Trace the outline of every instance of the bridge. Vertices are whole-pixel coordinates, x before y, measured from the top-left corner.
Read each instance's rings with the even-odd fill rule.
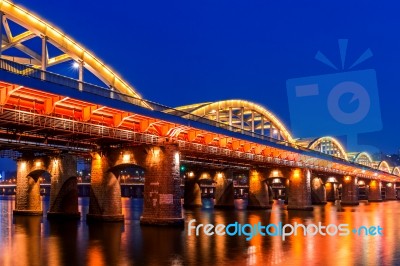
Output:
[[[312,210],[312,205],[340,200],[343,205],[357,205],[360,199],[371,201],[393,200],[397,198],[396,186],[400,177],[400,169],[382,161],[374,161],[368,153],[360,151],[347,151],[337,139],[327,136],[311,139],[296,139],[279,119],[265,107],[249,101],[237,99],[194,104],[173,108],[143,99],[136,89],[87,49],[50,23],[9,1],[0,0],[0,17],[2,42],[0,53],[0,151],[11,155],[17,163],[15,215],[43,215],[40,197],[40,177],[46,172],[51,178],[49,218],[79,218],[78,204],[77,160],[89,161],[91,166],[89,221],[120,221],[124,219],[121,204],[121,177],[126,168],[137,167],[144,170],[143,214],[140,222],[144,224],[183,224],[182,207],[201,205],[205,208],[221,207],[242,209],[249,208],[270,208],[274,198],[287,201],[287,210]],[[67,77],[64,71],[72,62],[78,70],[78,78]],[[89,83],[85,78],[97,79],[102,85]]]

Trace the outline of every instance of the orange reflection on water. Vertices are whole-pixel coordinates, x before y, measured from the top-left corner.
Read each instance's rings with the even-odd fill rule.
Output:
[[[246,236],[207,236],[203,234],[199,236],[188,236],[187,228],[146,227],[140,226],[139,221],[128,220],[124,223],[88,224],[83,221],[72,223],[51,222],[41,217],[12,217],[11,201],[0,201],[1,218],[0,251],[0,265],[77,265],[81,264],[96,265],[245,265],[338,265],[391,265],[400,260],[400,242],[400,224],[396,221],[400,214],[399,202],[394,201],[378,203],[361,202],[360,206],[346,207],[341,211],[332,203],[322,206],[315,206],[314,211],[286,211],[282,205],[275,203],[272,210],[237,211],[233,210],[185,210],[185,220],[196,219],[196,224],[227,224],[235,222],[254,224],[260,222],[264,225],[271,224],[287,224],[301,223],[305,225],[320,222],[324,225],[333,224],[349,224],[349,229],[379,225],[384,228],[382,236],[358,235],[351,233],[347,236],[303,236],[300,228],[298,236],[289,236],[284,242],[280,236],[257,236],[246,242]],[[131,206],[127,204],[124,211],[128,217],[133,217]]]
[[[105,265],[105,260],[104,255],[100,246],[98,245],[91,245],[89,248],[87,255],[88,266],[89,265],[97,266],[101,266]]]

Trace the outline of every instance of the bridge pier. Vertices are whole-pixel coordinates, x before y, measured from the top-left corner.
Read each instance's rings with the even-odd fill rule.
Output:
[[[387,183],[386,186],[385,191],[386,189],[386,200],[394,200],[398,199],[396,197],[396,183]]]
[[[15,209],[13,212],[14,215],[43,215],[41,198],[40,195],[40,178],[45,171],[48,160],[43,158],[23,157],[17,161],[17,178],[16,192]]]
[[[381,192],[382,184],[380,180],[371,180],[369,184],[369,188],[368,201],[371,202],[381,202],[382,200]]]
[[[215,187],[214,180],[213,175],[214,177],[214,171],[206,171],[208,172],[204,172],[201,174],[201,178],[198,182],[201,190],[201,204],[203,209],[213,209],[215,204]]]
[[[227,170],[222,172],[218,172],[216,175],[215,182],[215,207],[220,208],[233,208],[234,206],[234,196],[233,181],[232,183],[233,177],[233,171],[230,169]]]
[[[98,152],[92,153],[92,161],[91,186],[89,212],[87,216],[88,221],[96,220],[105,221],[123,221],[124,217],[122,213],[121,191],[119,180],[119,174],[123,168],[133,165],[139,166],[145,169],[144,201],[143,212],[140,220],[141,224],[164,225],[183,225],[183,221],[181,201],[180,172],[180,159],[179,150],[177,145],[168,143],[161,146],[144,145],[123,149],[107,149],[107,152]]]
[[[118,178],[110,169],[113,164],[118,158],[119,154],[111,153],[108,154],[100,152],[92,152],[91,179],[91,186],[90,195],[89,212],[87,215],[87,221],[91,221],[95,220],[100,221],[123,221],[124,217],[122,213],[122,208],[120,184]]]
[[[140,220],[140,224],[161,225],[183,225],[183,219],[180,192],[180,158],[178,146],[175,144],[168,144],[161,147],[150,147],[145,157],[143,165],[146,171],[144,194],[144,207],[142,216]]]
[[[270,203],[270,196],[267,180],[268,175],[267,175],[265,170],[259,169],[251,169],[249,173],[249,193],[248,204],[247,208],[252,209],[271,209],[272,207]]]
[[[341,204],[344,205],[359,205],[358,194],[358,181],[357,177],[349,176],[344,176],[342,186],[342,193]]]
[[[337,200],[339,200],[338,187],[338,182],[336,178],[334,177],[329,177],[325,183],[326,195],[326,200],[330,202],[334,202]]]
[[[287,210],[305,210],[309,211],[313,209],[311,201],[311,172],[309,169],[305,169],[295,168],[290,171],[289,178],[289,184],[288,203]]]
[[[200,186],[198,182],[199,177],[197,171],[188,171],[185,178],[184,183],[185,183],[184,188],[184,201],[183,206],[186,208],[199,207],[202,205],[201,198],[201,190]]]
[[[215,184],[214,179],[217,178],[214,170],[202,169],[197,168],[193,171],[189,171],[186,173],[184,193],[184,207],[187,208],[196,207],[200,207],[200,206],[204,209],[213,209],[215,204]]]
[[[58,157],[51,160],[49,167],[49,172],[51,176],[50,205],[47,215],[48,218],[73,218],[80,219],[80,213],[78,210],[78,191],[76,174],[77,170],[77,162],[74,156],[67,154]]]
[[[323,205],[327,203],[326,191],[325,186],[321,178],[317,177],[315,177],[312,179],[311,192],[312,203],[318,205]]]

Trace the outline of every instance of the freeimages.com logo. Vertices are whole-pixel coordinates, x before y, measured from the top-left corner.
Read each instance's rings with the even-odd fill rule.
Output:
[[[313,76],[291,79],[287,80],[287,91],[290,113],[292,130],[297,137],[306,137],[330,135],[354,135],[381,130],[382,126],[377,83],[375,70],[369,69],[354,71],[350,71],[356,66],[363,62],[372,56],[371,50],[367,49],[356,61],[346,68],[346,62],[347,40],[340,39],[339,42],[339,47],[341,58],[341,72],[332,74]],[[322,52],[318,51],[315,58],[334,69],[339,70]]]

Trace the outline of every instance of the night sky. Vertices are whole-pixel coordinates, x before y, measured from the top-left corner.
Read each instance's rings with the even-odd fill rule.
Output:
[[[276,114],[290,129],[291,125],[286,84],[288,79],[344,72],[368,47],[374,55],[351,70],[375,69],[381,109],[382,130],[360,134],[359,142],[376,147],[386,153],[396,153],[400,147],[398,135],[400,127],[398,112],[400,73],[400,24],[399,7],[394,3],[371,1],[288,1],[219,1],[215,0],[195,1],[90,1],[74,0],[64,1],[45,0],[37,1],[17,0],[16,2],[54,24],[94,53],[124,77],[144,98],[170,106],[178,106],[193,103],[238,98],[260,103]],[[345,69],[333,69],[314,59],[317,50],[323,52],[335,65],[340,66],[338,39],[348,39]]]

